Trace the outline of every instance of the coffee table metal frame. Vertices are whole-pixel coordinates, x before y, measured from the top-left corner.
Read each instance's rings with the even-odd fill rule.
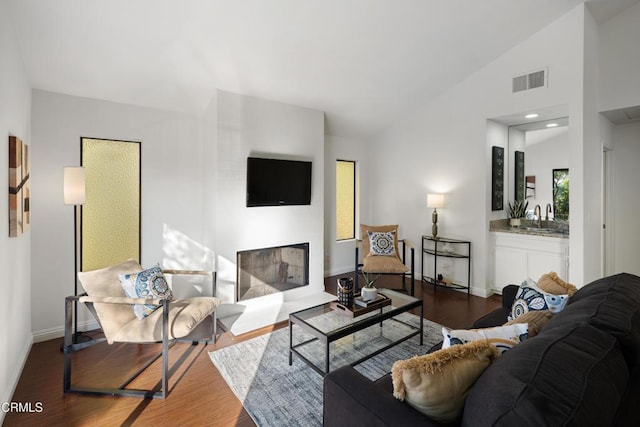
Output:
[[[327,332],[322,331],[310,324],[302,317],[303,313],[319,315],[333,311],[327,303],[289,314],[289,339],[290,343],[289,356],[289,365],[292,365],[294,353],[314,370],[323,376],[330,372],[330,344],[339,339],[365,329],[378,323],[382,327],[383,321],[390,319],[404,324],[415,330],[399,340],[394,341],[364,357],[357,360],[349,365],[354,366],[385,351],[390,348],[419,334],[420,345],[423,345],[423,331],[424,309],[422,299],[415,298],[395,291],[384,289],[378,289],[380,293],[392,299],[392,303],[389,310],[385,311],[383,307],[376,313],[372,315],[354,318],[352,323]],[[316,365],[298,351],[298,348],[318,340],[324,345],[325,351],[324,370]],[[420,320],[418,328],[394,318],[394,317],[415,308],[420,308]],[[293,324],[298,325],[303,331],[313,335],[312,339],[293,345]],[[337,317],[343,315],[336,312]],[[316,317],[312,315],[308,318]]]

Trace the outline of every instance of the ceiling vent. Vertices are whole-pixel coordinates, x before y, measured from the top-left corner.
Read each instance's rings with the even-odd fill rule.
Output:
[[[530,73],[514,77],[512,81],[512,92],[514,93],[536,88],[543,87],[547,86],[547,77],[548,73],[547,69],[542,69]]]

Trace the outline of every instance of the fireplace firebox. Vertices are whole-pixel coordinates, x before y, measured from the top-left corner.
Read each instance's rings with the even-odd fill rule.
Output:
[[[309,285],[309,242],[290,245],[242,251],[237,252],[237,301],[246,300]]]

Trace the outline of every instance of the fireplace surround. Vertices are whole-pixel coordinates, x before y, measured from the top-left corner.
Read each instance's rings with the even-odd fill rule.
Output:
[[[236,300],[240,301],[260,297],[309,285],[309,242],[296,244],[241,251],[237,251],[237,279]]]

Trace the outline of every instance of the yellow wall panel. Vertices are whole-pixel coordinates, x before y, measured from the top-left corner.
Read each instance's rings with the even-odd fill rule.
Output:
[[[355,238],[355,163],[350,161],[336,161],[336,228],[337,240],[351,239]]]
[[[82,271],[88,271],[116,264],[130,258],[140,261],[140,143],[82,138],[82,164],[85,168],[86,178],[86,201],[82,208]]]

